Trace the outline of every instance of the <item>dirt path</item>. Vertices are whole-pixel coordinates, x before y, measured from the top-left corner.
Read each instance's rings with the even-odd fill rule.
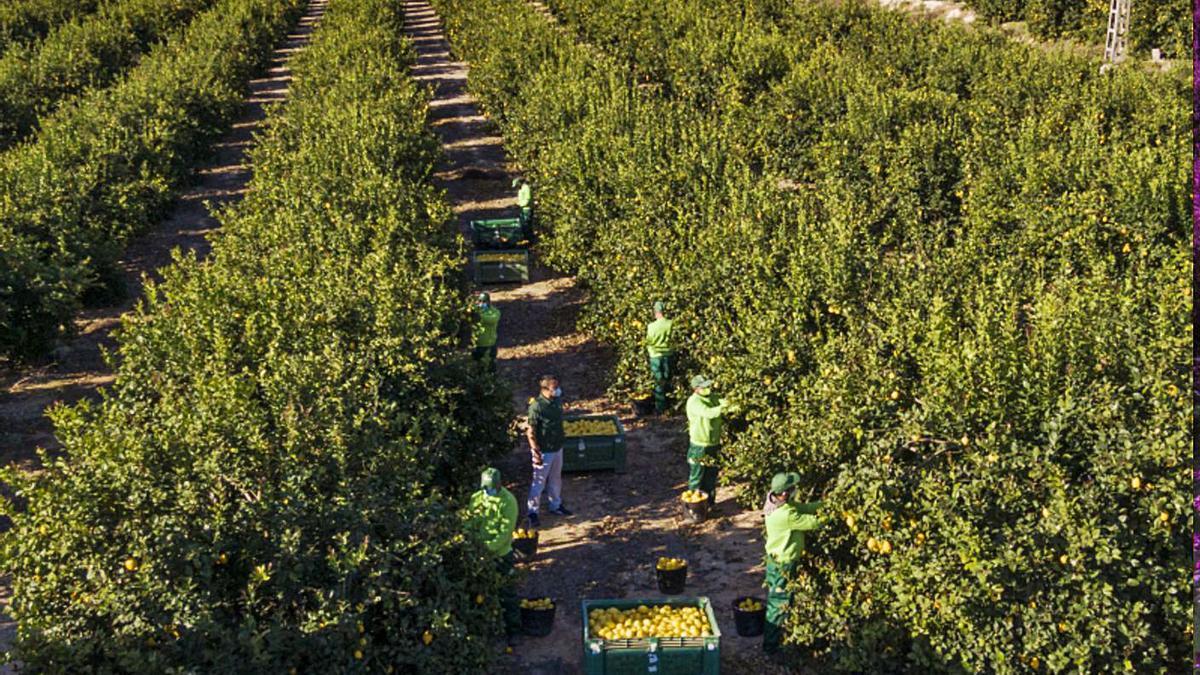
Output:
[[[211,248],[207,236],[219,225],[208,209],[237,200],[245,191],[252,174],[245,157],[253,142],[253,135],[265,118],[268,104],[285,100],[291,76],[287,61],[306,46],[327,5],[327,0],[312,0],[297,25],[275,51],[263,76],[250,82],[242,112],[229,134],[216,144],[213,159],[197,170],[195,183],[179,197],[175,210],[158,228],[132,242],[120,263],[129,291],[127,299],[115,305],[87,310],[76,320],[78,335],[58,346],[49,362],[37,367],[0,372],[0,464],[36,468],[36,448],[58,449],[58,444],[44,410],[57,403],[72,403],[84,398],[98,398],[100,388],[113,380],[113,373],[104,362],[103,350],[115,347],[113,330],[119,327],[121,316],[133,308],[142,294],[143,274],[159,280],[158,270],[172,263],[172,250],[194,251],[203,258]],[[0,652],[12,641],[15,625],[0,614]],[[11,593],[6,580],[0,583],[0,607],[7,607]],[[0,675],[10,671],[0,666]]]
[[[580,672],[582,654],[580,600],[587,598],[659,597],[654,579],[653,562],[662,554],[689,559],[688,595],[708,595],[718,607],[724,673],[771,672],[759,659],[759,640],[736,637],[730,608],[737,595],[762,595],[761,515],[743,511],[733,502],[731,490],[720,489],[716,516],[699,525],[686,524],[679,512],[678,495],[686,486],[686,423],[681,417],[648,420],[635,418],[628,405],[612,402],[604,394],[612,359],[610,352],[577,330],[576,320],[584,295],[571,279],[536,265],[527,284],[488,287],[494,304],[501,310],[499,372],[514,385],[513,409],[522,418],[537,375],[550,371],[560,376],[568,411],[619,413],[627,431],[628,473],[599,472],[564,474],[564,502],[575,514],[567,519],[543,512],[538,559],[526,566],[521,585],[522,596],[553,596],[559,604],[553,633],[545,638],[526,638],[517,646],[515,655],[501,660],[503,672],[543,675]],[[466,88],[467,64],[453,59],[438,17],[426,0],[406,1],[407,33],[419,53],[413,76],[432,85],[431,124],[442,140],[446,158],[437,178],[446,190],[464,234],[469,220],[515,215],[515,195],[510,183],[518,170],[508,162],[500,135],[482,114]],[[531,476],[528,447],[522,442],[500,465],[507,486],[523,505]]]
[[[0,371],[0,464],[16,463],[28,468],[36,464],[35,447],[57,448],[50,423],[42,413],[55,402],[71,403],[85,397],[97,397],[99,388],[111,382],[113,377],[102,356],[102,350],[114,347],[113,330],[119,326],[121,316],[132,309],[141,295],[143,273],[159,279],[157,270],[171,263],[171,251],[176,248],[206,255],[210,246],[206,235],[218,226],[207,205],[220,206],[236,199],[244,192],[251,173],[245,155],[252,142],[252,135],[266,117],[265,105],[285,99],[291,75],[286,61],[306,45],[312,30],[325,10],[327,0],[313,0],[285,42],[274,52],[267,72],[250,83],[243,110],[231,132],[215,146],[215,156],[196,172],[196,183],[179,197],[175,210],[158,228],[132,242],[120,263],[129,291],[125,300],[110,306],[88,309],[76,321],[78,334],[55,349],[49,361],[37,367]]]

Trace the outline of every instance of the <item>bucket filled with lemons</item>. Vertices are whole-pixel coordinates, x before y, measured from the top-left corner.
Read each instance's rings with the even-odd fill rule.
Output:
[[[667,595],[677,595],[684,591],[687,574],[687,561],[681,558],[669,557],[660,557],[656,564],[656,574],[657,584],[660,592]]]
[[[692,522],[702,522],[707,516],[709,500],[709,495],[706,491],[700,490],[685,490],[680,497],[686,519]]]
[[[522,598],[519,603],[522,629],[526,635],[538,637],[549,635],[552,631],[556,609],[556,605],[552,598],[546,597],[538,598]]]
[[[733,609],[737,634],[742,637],[755,637],[763,634],[765,626],[765,606],[759,598],[744,596],[736,599],[733,604]]]
[[[513,534],[513,539],[512,543],[514,558],[519,561],[527,561],[532,560],[536,553],[538,547],[539,535],[538,530],[530,528],[517,528]]]
[[[703,610],[696,606],[676,607],[665,605],[640,605],[636,608],[620,609],[613,607],[592,609],[588,614],[588,634],[609,641],[654,638],[694,638],[711,636],[715,634]]]

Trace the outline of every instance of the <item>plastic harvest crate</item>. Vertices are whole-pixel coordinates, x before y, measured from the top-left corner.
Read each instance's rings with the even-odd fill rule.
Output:
[[[564,439],[563,452],[563,471],[581,471],[601,469],[612,469],[619,473],[624,473],[626,469],[626,446],[625,431],[617,415],[565,415],[563,421],[580,420],[610,420],[617,430],[616,434],[603,435],[569,436]]]
[[[522,239],[522,232],[519,218],[507,218],[505,219],[476,220],[469,223],[472,234],[472,240],[475,247],[502,249],[515,248]]]
[[[529,277],[530,257],[528,251],[523,249],[498,251],[480,250],[471,252],[471,260],[475,283],[482,284],[528,281]]]
[[[625,675],[649,673],[660,675],[720,675],[720,632],[711,603],[707,597],[692,598],[589,600],[582,601],[583,647],[583,672],[587,675]],[[589,631],[588,616],[591,609],[605,609],[611,607],[626,610],[643,604],[649,606],[666,605],[674,607],[697,606],[702,608],[712,628],[713,636],[696,638],[654,638],[607,640],[591,636]]]

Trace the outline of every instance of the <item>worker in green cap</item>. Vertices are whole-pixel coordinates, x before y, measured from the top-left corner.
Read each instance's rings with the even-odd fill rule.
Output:
[[[512,187],[518,188],[517,197],[517,205],[520,210],[519,218],[523,239],[529,241],[533,241],[533,206],[532,189],[529,181],[523,178],[516,178],[512,183]]]
[[[667,405],[666,396],[670,377],[673,354],[672,341],[672,321],[664,316],[664,304],[660,301],[656,301],[653,306],[655,320],[648,325],[645,343],[649,358],[650,371],[655,382],[654,391],[655,410],[659,414],[665,413]]]
[[[815,515],[822,506],[822,502],[796,503],[793,498],[800,480],[799,473],[778,473],[772,479],[767,500],[770,510],[765,520],[766,529],[765,584],[767,588],[766,619],[763,640],[763,651],[769,655],[778,654],[783,638],[782,626],[793,598],[787,588],[789,577],[793,576],[798,560],[805,550],[805,534],[820,527],[820,519]]]
[[[490,373],[496,373],[496,367],[498,332],[498,325],[501,314],[500,310],[490,304],[490,297],[488,293],[482,292],[477,296],[476,315],[476,323],[474,329],[474,349],[472,353],[472,358],[478,361],[483,359]]]
[[[469,531],[481,541],[495,558],[497,570],[506,579],[500,598],[506,634],[510,639],[518,633],[520,626],[519,604],[515,592],[515,585],[512,541],[519,514],[517,502],[513,494],[502,485],[499,470],[489,467],[481,473],[480,490],[472,495],[469,504]]]
[[[722,413],[731,407],[728,402],[715,396],[712,391],[713,382],[702,374],[691,378],[690,385],[693,392],[686,404],[689,433],[689,447],[687,457],[689,467],[688,490],[702,490],[708,493],[709,506],[715,505],[715,494],[719,469],[719,447],[723,420]]]

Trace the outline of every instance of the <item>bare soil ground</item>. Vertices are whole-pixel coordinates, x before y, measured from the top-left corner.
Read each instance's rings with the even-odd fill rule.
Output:
[[[721,633],[722,669],[726,673],[786,672],[767,665],[760,656],[760,640],[736,637],[731,608],[736,596],[762,596],[762,515],[738,508],[729,489],[719,489],[716,513],[699,525],[684,521],[677,496],[686,486],[686,422],[682,417],[637,419],[628,405],[607,399],[604,389],[613,358],[609,351],[576,328],[576,318],[586,295],[572,279],[535,264],[529,283],[488,287],[493,302],[501,311],[498,372],[512,383],[514,413],[523,418],[537,375],[548,371],[560,376],[568,412],[617,413],[627,431],[628,473],[596,472],[564,474],[563,501],[575,514],[565,518],[543,512],[538,557],[524,567],[519,589],[523,597],[555,597],[558,606],[553,633],[546,638],[524,638],[513,654],[498,660],[498,672],[546,675],[580,673],[582,657],[581,599],[659,597],[652,568],[659,555],[683,557],[689,561],[687,596],[708,596],[715,604]],[[501,138],[466,89],[468,65],[452,57],[438,17],[426,0],[406,1],[407,33],[419,55],[412,76],[432,86],[431,125],[441,139],[446,157],[437,178],[448,194],[464,235],[471,219],[515,216],[515,193],[510,182],[520,171],[508,161]],[[529,451],[523,440],[500,465],[507,487],[524,503],[531,475]]]
[[[307,45],[312,32],[326,10],[327,0],[311,0],[306,12],[281,45],[273,53],[267,69],[260,78],[250,81],[242,112],[228,135],[214,145],[213,156],[205,165],[197,169],[193,185],[179,196],[175,210],[154,230],[132,242],[120,262],[128,291],[126,298],[111,305],[87,309],[76,319],[76,335],[63,341],[44,362],[27,367],[0,367],[0,464],[13,464],[32,471],[38,467],[36,449],[58,450],[59,446],[45,411],[56,404],[71,404],[85,398],[99,398],[101,388],[113,381],[113,373],[104,360],[104,352],[115,348],[114,330],[119,328],[122,316],[134,308],[141,297],[145,278],[160,279],[158,271],[172,262],[172,250],[193,251],[203,258],[211,248],[207,236],[219,226],[209,210],[231,203],[245,193],[252,171],[246,160],[255,132],[265,119],[269,105],[286,99],[291,76],[288,60]],[[0,614],[0,652],[10,643],[16,626]],[[0,607],[7,607],[12,593],[6,580],[0,584]]]

